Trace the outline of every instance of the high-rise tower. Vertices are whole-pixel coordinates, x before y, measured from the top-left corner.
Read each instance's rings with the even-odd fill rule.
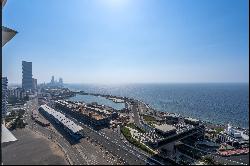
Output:
[[[7,111],[7,103],[8,95],[7,97],[8,91],[7,87],[8,83],[7,77],[2,77],[2,119],[4,119]]]
[[[59,84],[62,85],[63,85],[63,79],[61,78],[59,78]]]
[[[51,80],[51,84],[54,84],[55,82],[54,76],[52,76]]]
[[[37,88],[37,79],[33,78],[32,80],[33,90],[36,90]]]
[[[30,62],[22,61],[22,88],[26,90],[31,90],[32,88],[33,83],[32,76],[32,62]]]

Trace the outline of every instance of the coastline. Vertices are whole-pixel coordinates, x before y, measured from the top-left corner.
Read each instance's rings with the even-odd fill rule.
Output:
[[[147,103],[138,99],[131,98],[122,96],[110,95],[103,94],[99,93],[94,93],[86,92],[82,90],[78,91],[74,91],[72,90],[70,91],[74,93],[74,97],[77,94],[81,95],[85,95],[100,96],[112,101],[116,103],[120,103],[121,102],[116,102],[113,100],[123,100],[123,103],[125,103],[125,109],[128,109],[126,103],[129,101],[135,101],[140,103],[146,105],[147,108],[151,110],[156,114],[160,114],[163,113],[163,114],[167,113],[172,114],[177,114],[181,116],[179,117],[186,118],[189,116],[184,116],[177,113],[171,112],[159,111],[154,108],[153,108]],[[202,122],[206,127],[211,128],[221,128],[225,129],[227,128],[227,124],[223,123],[217,123],[207,120],[200,120],[200,119],[195,117],[191,117],[191,118],[195,118]],[[249,130],[249,128],[240,127],[238,126],[234,126],[240,129],[247,130]],[[69,98],[71,97],[67,97],[67,99]]]
[[[248,91],[249,87],[247,83],[207,83],[173,84],[168,83],[164,84],[125,84],[127,85],[119,84],[115,85],[89,84],[65,84],[65,87],[78,92],[82,90],[95,94],[115,95],[121,97],[125,96],[130,98],[139,99],[147,103],[158,111],[176,113],[184,116],[197,118],[207,123],[211,123],[221,125],[225,125],[229,123],[234,126],[249,129],[249,97]]]

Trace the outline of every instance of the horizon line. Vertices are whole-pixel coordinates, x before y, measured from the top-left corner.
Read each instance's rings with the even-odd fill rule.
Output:
[[[62,84],[84,84],[88,85],[86,84],[101,85],[113,85],[130,84],[249,84],[249,82],[136,82],[124,83],[120,82],[122,83],[103,83],[91,82],[93,83],[87,82],[80,82],[82,83],[76,82],[65,82]],[[12,82],[8,83],[10,85],[20,85],[23,83],[10,83]],[[37,84],[42,84],[45,82],[40,82],[40,83]],[[46,84],[50,82],[46,82],[44,83]]]

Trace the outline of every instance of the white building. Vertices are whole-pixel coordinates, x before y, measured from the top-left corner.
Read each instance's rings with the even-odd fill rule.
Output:
[[[21,88],[17,88],[15,89],[14,90],[14,96],[18,98],[18,99],[22,99],[26,96],[26,92]]]
[[[241,133],[240,131],[235,129],[229,124],[228,123],[228,128],[226,129],[226,133],[229,135],[234,137],[235,138],[242,138]]]
[[[8,89],[8,97],[14,96],[18,99],[23,99],[26,95],[26,91],[24,89],[17,87],[19,88],[16,88]]]
[[[240,130],[234,129],[229,123],[228,126],[226,133],[231,136],[237,139],[238,137],[238,139],[242,139],[248,141],[249,140],[249,136],[243,133],[245,132]]]
[[[243,133],[245,132],[240,130],[233,128],[229,123],[228,126],[225,130],[218,134],[218,138],[221,142],[225,142],[229,141],[234,142],[249,141],[249,136],[246,134]]]

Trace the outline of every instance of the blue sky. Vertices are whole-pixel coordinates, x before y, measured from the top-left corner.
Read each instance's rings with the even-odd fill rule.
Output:
[[[48,82],[53,74],[56,78],[61,77],[68,83],[139,83],[208,82],[249,82],[249,54],[249,43],[248,0],[41,0],[8,0],[3,10],[3,24],[20,32],[3,48],[3,75],[8,77],[10,83],[21,83],[21,60],[33,61],[33,75],[40,82]]]

